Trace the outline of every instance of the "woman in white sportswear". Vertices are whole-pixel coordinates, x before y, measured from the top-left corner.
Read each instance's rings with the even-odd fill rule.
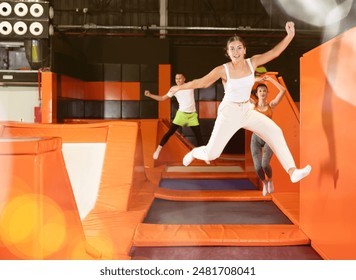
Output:
[[[282,131],[271,119],[254,109],[254,105],[250,101],[250,94],[255,81],[254,71],[258,66],[263,65],[276,58],[284,51],[292,40],[295,34],[294,22],[287,22],[285,28],[287,35],[272,49],[264,53],[253,56],[247,59],[245,57],[246,51],[246,47],[243,40],[237,36],[232,37],[228,40],[226,48],[227,54],[231,61],[225,64],[218,66],[202,78],[190,81],[181,85],[174,86],[169,90],[173,93],[179,90],[187,89],[206,88],[221,78],[225,91],[224,98],[219,106],[217,118],[210,138],[207,145],[195,148],[187,154],[183,159],[183,163],[186,167],[195,159],[203,160],[208,162],[219,157],[228,142],[237,131],[242,128],[252,131],[266,142],[271,148],[286,171],[290,176],[291,181],[295,183],[299,181],[310,173],[311,169],[310,164],[301,169],[297,169],[293,158],[283,135]]]

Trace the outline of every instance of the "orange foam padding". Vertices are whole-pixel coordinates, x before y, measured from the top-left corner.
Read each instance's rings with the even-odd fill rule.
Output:
[[[311,244],[309,239],[296,225],[218,225],[214,224],[210,225],[206,224],[198,225],[194,224],[190,225],[156,224],[147,224],[141,223],[137,228],[133,242],[134,246],[148,247],[157,246],[275,246],[302,245]]]
[[[293,224],[298,225],[299,225],[300,203],[300,196],[299,192],[290,192],[286,193],[274,193],[271,195],[273,201],[282,212],[291,220]]]
[[[356,106],[355,92],[356,84],[356,70],[355,66],[356,56],[354,39],[356,35],[356,28],[354,27],[303,55],[301,59],[301,163],[310,163],[313,169],[310,175],[301,181],[300,202],[300,226],[312,241],[312,245],[324,259],[341,260],[345,259],[356,260],[356,225],[355,221],[356,205],[356,179],[355,156],[356,130],[355,132]]]
[[[154,160],[152,156],[154,152],[157,147],[157,133],[152,133],[157,131],[158,125],[158,120],[141,120],[140,125],[141,123],[141,134],[144,140],[142,143],[143,147],[143,154],[145,167],[150,168],[154,167]]]
[[[202,119],[215,119],[217,115],[217,106],[218,106],[216,101],[199,101],[199,105],[198,103],[199,109],[199,118]]]
[[[96,203],[95,210],[106,209],[126,211],[127,210],[135,167],[135,153],[138,130],[138,123],[134,122],[123,122],[118,125],[111,125],[108,131],[106,147],[99,191]],[[142,165],[141,172],[144,172]]]
[[[57,136],[61,138],[63,142],[68,143],[80,143],[84,142],[89,143],[106,143],[109,128],[108,123],[90,124],[33,124],[25,123],[5,122],[1,124],[4,126],[1,132],[1,137],[7,137],[11,138],[16,137],[46,137]]]
[[[83,221],[86,236],[88,236],[88,242],[94,247],[96,246],[100,248],[105,258],[112,259],[124,259],[128,258],[135,230],[137,226],[144,218],[154,198],[153,194],[156,186],[146,179],[143,146],[141,131],[141,123],[137,122],[119,122],[111,126],[107,138],[107,145],[101,183],[97,200],[96,205]]]
[[[60,82],[60,95],[61,97],[77,99],[84,99],[86,90],[85,83],[84,81],[63,75],[61,75]]]
[[[0,243],[1,259],[92,259],[93,257],[86,252],[87,245],[82,226],[61,150],[62,143],[60,138],[53,137],[51,138],[0,138],[0,183],[1,187],[0,202]]]
[[[106,143],[106,147],[102,175],[98,195],[95,206],[83,221],[84,232],[92,249],[90,251],[96,257],[104,258],[127,259],[134,231],[138,223],[142,221],[154,197],[153,195],[156,185],[147,180],[144,157],[146,147],[142,140],[141,125],[139,121],[119,121],[103,122],[95,123],[65,124],[34,124],[4,123],[0,124],[2,135],[6,137],[37,137],[37,135],[55,135],[62,138],[63,142],[76,142],[80,143],[101,142]],[[155,122],[147,122],[144,130],[148,133],[150,128],[155,127]],[[151,178],[157,178],[159,174],[151,174]],[[57,178],[57,182],[62,182],[62,178]],[[55,189],[60,193],[60,188]]]
[[[83,100],[140,100],[140,82],[124,82],[104,81],[88,82],[61,75],[60,89],[60,96],[64,98],[71,98]]]
[[[93,247],[99,249],[101,258],[104,259],[114,259],[119,260],[126,259],[130,259],[129,254],[131,248],[133,236],[134,236],[137,225],[142,221],[146,211],[110,211],[109,209],[105,211],[97,211],[94,209],[83,221],[83,225],[88,243]]]
[[[271,200],[271,196],[262,196],[261,191],[251,190],[240,190],[236,191],[224,190],[225,191],[219,190],[175,190],[162,188],[158,188],[155,193],[155,197],[167,200],[180,201],[264,201]]]
[[[56,123],[57,119],[57,74],[50,72],[41,72],[41,109],[41,123]]]
[[[171,65],[169,64],[160,64],[158,67],[158,72],[159,70],[158,76],[159,80],[158,89],[158,94],[161,96],[165,95],[169,90],[171,86]],[[164,102],[159,102],[158,105],[159,110],[158,117],[160,119],[170,119],[170,115],[171,113],[170,108],[170,104],[169,100]]]
[[[123,82],[122,85],[122,100],[140,100],[140,83],[138,82]]]

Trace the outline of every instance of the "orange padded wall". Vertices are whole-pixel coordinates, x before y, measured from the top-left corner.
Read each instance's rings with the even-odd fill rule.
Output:
[[[303,55],[301,59],[301,161],[310,163],[313,168],[311,175],[301,182],[300,201],[300,226],[312,241],[312,245],[324,259],[356,259],[356,225],[355,221],[356,207],[356,175],[355,152],[356,134],[355,130],[356,104],[355,90],[356,86],[356,70],[355,66],[356,56],[355,42],[356,28],[353,28]]]
[[[171,86],[171,65],[167,64],[160,64],[159,67],[159,80],[158,91],[158,95],[162,96],[166,94],[169,90]],[[159,102],[158,107],[159,105],[159,116],[157,117],[170,120],[170,102]]]
[[[86,252],[86,242],[83,229],[61,151],[61,138],[0,138],[0,183],[1,187],[0,202],[0,259],[92,259]]]
[[[42,72],[41,75],[42,85],[41,100],[42,98],[41,111],[41,122],[44,123],[56,123],[57,121],[57,76],[55,73],[49,72]]]

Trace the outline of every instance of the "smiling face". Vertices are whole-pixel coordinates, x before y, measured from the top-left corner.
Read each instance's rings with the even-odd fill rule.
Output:
[[[260,85],[258,85],[256,89],[256,94],[259,100],[260,99],[265,100],[267,98],[268,90],[267,86],[262,84]]]
[[[185,78],[183,74],[176,74],[175,77],[175,81],[178,86],[184,84],[185,80]]]
[[[231,60],[232,61],[240,61],[243,59],[244,59],[246,52],[246,48],[244,42],[240,37],[236,36],[235,36],[231,38],[230,38],[227,43],[226,50],[228,56]]]

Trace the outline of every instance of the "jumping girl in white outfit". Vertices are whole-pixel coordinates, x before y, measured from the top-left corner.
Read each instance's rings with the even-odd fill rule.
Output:
[[[246,49],[244,42],[240,37],[236,36],[229,39],[227,43],[227,54],[232,61],[213,69],[210,73],[203,77],[181,85],[172,87],[170,91],[174,93],[179,90],[201,88],[206,88],[221,78],[226,92],[218,110],[218,115],[211,136],[207,145],[195,148],[183,158],[183,164],[187,167],[195,158],[206,161],[210,161],[219,157],[228,142],[235,133],[241,128],[249,130],[255,133],[265,141],[271,148],[279,160],[283,167],[289,174],[292,182],[295,183],[299,181],[310,173],[311,169],[310,164],[302,169],[297,169],[293,158],[287,145],[281,130],[272,120],[261,113],[253,109],[254,105],[250,103],[250,94],[255,81],[254,74],[256,67],[265,64],[279,56],[286,48],[292,40],[295,34],[294,22],[287,22],[285,27],[287,34],[285,38],[272,49],[262,54],[255,55],[249,59],[245,59]]]

